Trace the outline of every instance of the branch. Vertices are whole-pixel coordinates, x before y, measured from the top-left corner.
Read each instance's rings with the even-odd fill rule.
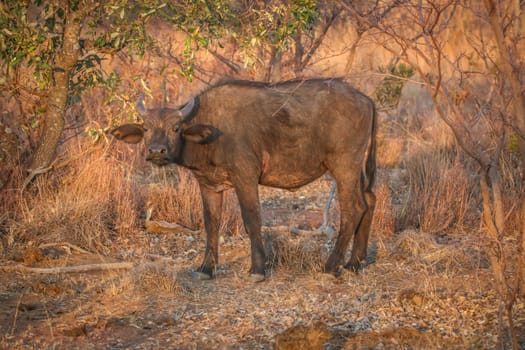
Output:
[[[208,51],[216,58],[222,63],[235,73],[237,74],[241,72],[241,67],[236,63],[232,61],[220,54],[214,50],[209,49]]]
[[[55,160],[52,164],[46,167],[39,167],[35,169],[29,169],[29,173],[27,177],[25,178],[21,188],[20,191],[22,194],[25,190],[32,182],[38,175],[44,174],[52,170],[53,166],[56,162],[56,158]]]
[[[91,147],[74,157],[65,160],[59,163],[59,158],[55,158],[53,162],[47,167],[40,167],[36,169],[28,169],[29,173],[25,179],[19,193],[23,193],[26,189],[38,175],[44,174],[53,170],[57,170],[66,166],[70,163],[83,157],[90,153],[94,152],[94,151],[102,149],[104,147]]]
[[[57,246],[66,247],[69,249],[75,250],[81,253],[88,254],[93,254],[93,253],[75,245],[67,242],[62,242],[60,243],[47,243],[39,245],[39,248],[55,247]]]
[[[185,234],[196,235],[200,234],[201,230],[192,230],[181,225],[160,220],[147,220],[145,223],[146,230],[150,232],[156,233],[175,234]]]
[[[0,269],[7,272],[16,272],[38,274],[49,274],[72,273],[86,272],[99,271],[114,270],[119,269],[130,269],[134,267],[133,263],[127,262],[118,262],[116,263],[106,263],[94,264],[80,265],[59,267],[45,268],[29,267],[22,265],[0,266]]]
[[[329,18],[320,35],[315,41],[312,45],[312,46],[306,55],[306,56],[303,62],[302,61],[298,70],[301,71],[306,67],[319,47],[323,41],[329,29],[332,25],[337,17],[339,15],[340,11],[335,11]]]

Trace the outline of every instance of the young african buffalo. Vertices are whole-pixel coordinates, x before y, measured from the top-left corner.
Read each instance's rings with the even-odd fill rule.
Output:
[[[200,184],[207,237],[206,249],[203,262],[193,275],[196,279],[212,278],[218,261],[218,233],[221,219],[223,191],[233,187],[239,199],[244,226],[251,240],[251,259],[250,278],[254,281],[264,281],[266,257],[261,236],[261,219],[258,184],[292,190],[311,182],[329,171],[336,181],[341,214],[340,232],[333,250],[325,265],[325,271],[338,275],[343,267],[357,271],[365,258],[375,199],[372,189],[375,174],[376,114],[372,100],[340,79],[313,79],[283,82],[274,84],[246,81],[225,81],[206,90],[179,109],[161,108],[145,109],[142,96],[137,103],[137,109],[144,119],[144,124],[124,124],[110,132],[118,139],[132,144],[145,139],[148,160],[160,166],[175,163],[191,170]],[[352,237],[354,241],[350,260],[344,265],[345,252]]]

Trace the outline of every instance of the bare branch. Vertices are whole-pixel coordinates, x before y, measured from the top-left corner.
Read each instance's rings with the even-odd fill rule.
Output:
[[[127,262],[118,262],[114,263],[106,263],[92,264],[69,266],[48,268],[28,267],[20,264],[16,265],[8,265],[0,266],[0,269],[7,272],[15,272],[37,274],[49,274],[72,273],[77,273],[99,271],[115,270],[124,269],[130,269],[134,267],[133,263]]]
[[[341,11],[335,11],[328,19],[326,23],[323,27],[319,36],[314,42],[306,55],[305,59],[302,61],[298,70],[301,71],[307,66],[317,50],[322,43],[329,29],[332,25],[337,17]]]

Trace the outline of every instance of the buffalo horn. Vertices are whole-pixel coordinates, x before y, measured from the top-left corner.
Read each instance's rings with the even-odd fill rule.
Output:
[[[141,93],[136,103],[136,109],[138,113],[142,116],[144,116],[147,112],[147,111],[144,105],[144,97],[145,97],[144,93]]]
[[[195,102],[196,100],[194,96],[193,95],[190,99],[190,101],[183,107],[177,111],[178,114],[181,119],[181,120],[185,120],[191,113],[193,110],[195,106]]]

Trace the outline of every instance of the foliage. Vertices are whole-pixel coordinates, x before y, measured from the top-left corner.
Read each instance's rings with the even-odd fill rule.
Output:
[[[80,94],[89,87],[100,86],[114,92],[120,80],[117,74],[104,72],[102,68],[103,59],[125,49],[129,55],[136,54],[143,55],[146,49],[156,44],[148,34],[145,24],[149,18],[156,17],[173,25],[174,29],[187,34],[180,57],[180,74],[191,81],[193,77],[197,51],[214,47],[223,47],[222,41],[226,39],[236,41],[245,67],[257,67],[261,62],[261,50],[271,48],[281,52],[292,49],[295,42],[293,38],[299,31],[312,29],[319,17],[318,2],[310,0],[272,1],[261,3],[232,2],[225,0],[184,0],[167,2],[156,0],[136,2],[129,0],[113,0],[104,3],[71,1],[59,3],[31,0],[24,2],[12,0],[2,0],[0,11],[0,68],[5,78],[0,78],[0,84],[6,84],[5,90],[15,90],[21,87],[40,97],[45,96],[53,81],[53,73],[56,69],[56,57],[62,46],[64,25],[69,11],[87,11],[82,17],[83,30],[79,42],[83,54],[71,72],[68,102],[70,104],[80,101]],[[20,76],[32,78],[20,80]]]
[[[313,26],[318,20],[320,16],[317,1],[303,0],[294,0],[290,3],[281,1],[269,1],[265,7],[251,9],[244,20],[243,27],[243,31],[237,35],[243,61],[245,67],[252,67],[261,63],[260,48],[269,47],[280,53],[284,52],[293,48],[295,44],[294,38],[300,31],[307,30],[313,30]]]
[[[392,64],[387,68],[379,68],[380,73],[387,74],[381,86],[379,86],[375,93],[375,100],[380,108],[386,110],[390,110],[397,107],[401,94],[402,89],[406,80],[414,75],[414,70],[411,66],[401,63],[396,65]]]
[[[92,8],[88,8],[89,1],[82,8],[78,2],[69,1],[69,6],[36,0],[21,2],[13,0],[3,0],[0,9],[0,67],[8,80],[0,82],[5,83],[23,84],[38,91],[44,91],[50,88],[57,55],[62,46],[64,25],[69,11],[83,13],[82,10],[88,12],[82,19],[85,30],[85,38],[78,39],[84,55],[77,63],[72,72],[70,91],[74,96],[69,101],[77,101],[80,93],[87,87],[98,85],[107,85],[110,89],[116,81],[114,75],[102,73],[101,62],[105,53],[112,54],[127,47],[135,52],[142,53],[150,41],[144,29],[144,15],[140,15],[146,5],[139,6],[125,0],[117,0],[108,2],[102,6],[96,3],[92,3]],[[24,68],[24,77],[29,72],[32,76],[32,80],[21,82],[16,80],[16,71]]]
[[[152,42],[145,29],[146,20],[158,9],[156,4],[123,0],[112,0],[102,4],[93,0],[51,2],[32,0],[22,2],[13,0],[3,0],[0,4],[0,70],[4,78],[0,79],[1,89],[18,99],[22,99],[21,92],[31,94],[31,99],[38,107],[27,107],[33,112],[20,114],[21,130],[30,137],[36,127],[51,125],[55,123],[42,123],[42,119],[48,118],[49,103],[48,99],[54,89],[67,88],[67,105],[72,105],[81,101],[81,95],[86,89],[99,86],[113,93],[121,82],[118,72],[104,72],[102,62],[108,57],[126,49],[128,54],[136,53],[142,55]],[[66,23],[79,20],[82,30],[77,39],[81,54],[69,73],[68,86],[59,86],[54,77],[55,73],[64,72],[61,55],[65,41]],[[33,156],[40,152],[40,145]]]
[[[291,5],[280,3],[274,4],[260,10],[253,10],[253,17],[254,21],[252,38],[250,40],[254,39],[259,42],[267,41],[275,47],[279,51],[285,51],[291,44],[291,40],[299,30],[310,28],[317,18],[318,14],[315,7],[316,1],[300,0],[294,0]]]
[[[222,41],[226,39],[232,39],[237,43],[245,67],[253,67],[259,64],[261,59],[259,50],[270,47],[280,52],[288,50],[293,46],[293,39],[298,31],[312,29],[319,16],[317,1],[307,0],[277,1],[267,1],[263,3],[240,4],[225,0],[185,0],[166,3],[164,7],[159,5],[156,12],[161,18],[169,23],[173,24],[174,28],[187,34],[182,55],[181,74],[191,80],[194,73],[195,57],[195,52],[201,49],[209,49],[213,45],[223,47]]]
[[[2,69],[7,77],[11,76],[14,70],[23,63],[28,67],[33,68],[33,76],[40,89],[44,89],[47,85],[51,77],[53,51],[59,46],[61,38],[58,33],[60,23],[64,18],[64,11],[53,10],[48,4],[43,8],[39,18],[28,18],[28,11],[26,3],[13,0],[3,0],[0,9],[0,64]]]
[[[87,33],[95,48],[100,52],[107,52],[114,53],[119,50],[128,49],[128,54],[138,53],[139,55],[143,55],[146,49],[153,44],[151,37],[149,37],[145,28],[145,24],[148,18],[152,17],[164,5],[160,5],[153,1],[145,1],[137,2],[126,0],[112,0],[97,8],[97,10],[87,23],[87,25],[90,29]]]
[[[520,151],[519,146],[519,136],[515,133],[514,133],[510,135],[508,145],[508,150],[509,152],[519,154]]]

